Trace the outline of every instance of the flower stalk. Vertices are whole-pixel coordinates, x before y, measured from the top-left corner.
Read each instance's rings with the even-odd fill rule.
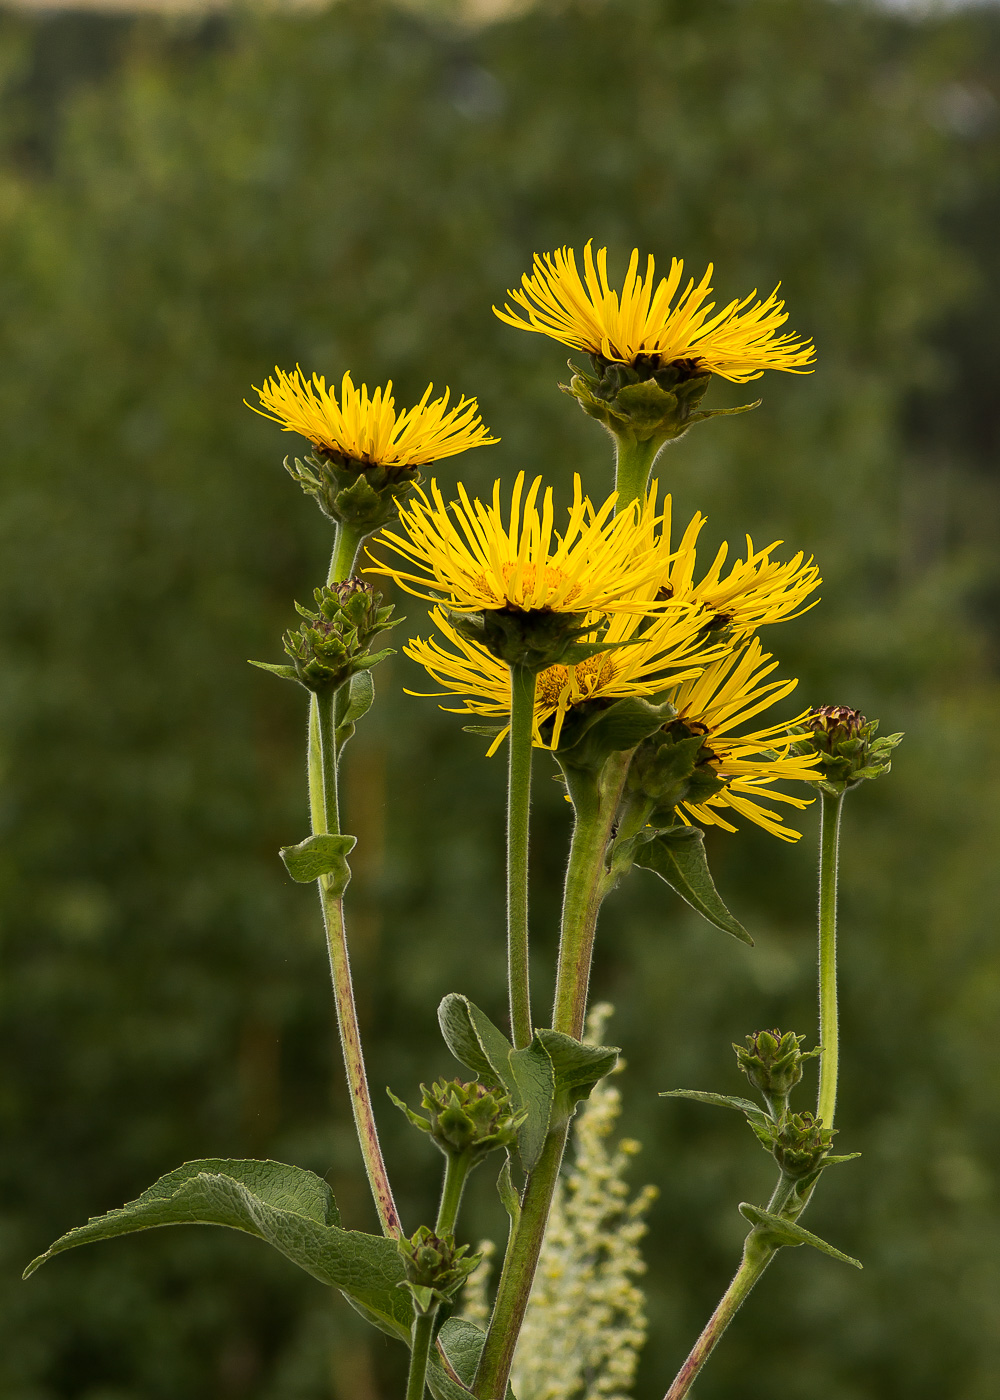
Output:
[[[616,510],[620,512],[637,500],[643,500],[647,490],[651,471],[655,460],[664,444],[662,439],[639,440],[622,434],[615,434],[615,485],[618,495]]]
[[[530,803],[536,673],[524,666],[511,665],[510,670],[511,699],[508,779],[507,883],[509,1000],[512,1041],[516,1050],[530,1045],[533,1033],[530,998],[528,879]]]
[[[597,918],[607,888],[606,855],[631,753],[612,754],[599,778],[581,771],[568,776],[576,817],[565,886],[553,1028],[577,1039],[582,1039]],[[473,1388],[477,1400],[503,1400],[537,1265],[572,1118],[566,1113],[551,1125],[544,1148],[526,1183],[519,1215],[510,1234],[493,1312]]]
[[[844,793],[834,794],[821,790],[819,913],[819,1038],[822,1051],[816,1116],[828,1129],[833,1127],[837,1096],[839,1039],[837,977],[837,951],[836,947],[839,839]]]
[[[820,789],[819,932],[820,1076],[816,1118],[825,1129],[832,1130],[836,1103],[839,1049],[837,995],[836,931],[839,836],[844,794]],[[684,1400],[730,1322],[781,1246],[755,1226],[746,1239],[741,1265],[663,1399]],[[797,1220],[809,1202],[818,1177],[798,1191],[796,1178],[783,1171],[766,1210],[771,1214]]]
[[[423,1400],[426,1387],[426,1378],[433,1336],[436,1313],[436,1308],[432,1313],[415,1313],[411,1338],[411,1352],[405,1400]]]
[[[392,1238],[400,1237],[401,1227],[378,1136],[362,1050],[344,918],[343,893],[338,894],[329,876],[321,876],[318,881],[341,1045],[359,1143],[383,1233]],[[336,741],[336,710],[340,692],[331,687],[311,696],[308,748],[308,781],[313,834],[339,834],[338,763]],[[336,575],[350,553],[350,568],[361,539],[343,541],[350,533],[344,526],[339,530],[330,571],[331,582],[342,582]]]

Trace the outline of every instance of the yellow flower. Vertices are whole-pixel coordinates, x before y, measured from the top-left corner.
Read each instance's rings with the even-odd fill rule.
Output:
[[[654,257],[648,256],[645,276],[639,276],[639,251],[634,249],[621,293],[611,290],[606,271],[607,249],[599,249],[595,261],[590,241],[584,251],[584,277],[578,272],[574,251],[565,247],[534,258],[533,273],[523,275],[521,288],[507,291],[513,303],[493,312],[506,324],[547,335],[571,347],[602,357],[605,361],[632,364],[640,356],[654,357],[664,364],[689,361],[698,373],[714,373],[739,384],[757,378],[767,369],[806,373],[815,354],[813,344],[789,333],[777,333],[788,318],[776,289],[767,299],[754,301],[756,291],[715,313],[715,303],[710,302],[712,265],[697,284],[690,278],[682,291],[683,261],[672,258],[669,276],[654,284]]]
[[[539,508],[541,478],[536,478],[524,496],[524,472],[514,484],[508,525],[504,525],[498,481],[490,505],[470,499],[461,482],[458,486],[460,500],[447,506],[435,481],[429,494],[419,489],[398,514],[406,536],[384,530],[377,538],[405,561],[403,565],[376,564],[364,572],[388,575],[414,596],[441,601],[457,611],[504,610],[574,613],[650,610],[648,601],[635,601],[633,595],[663,570],[653,529],[655,510],[652,500],[613,516],[616,497],[612,495],[596,512],[576,476],[567,527],[561,535],[555,530],[552,489],[546,488]]]
[[[632,644],[604,652],[575,665],[552,665],[537,676],[534,719],[534,746],[555,749],[558,745],[566,716],[573,706],[597,699],[610,701],[632,696],[647,697],[660,694],[668,687],[696,677],[705,661],[719,655],[722,648],[705,640],[701,619],[687,606],[674,606],[652,619],[640,613],[615,613],[603,638],[610,645],[627,641]],[[451,694],[466,697],[465,705],[445,708],[455,712],[489,717],[510,716],[510,676],[508,668],[481,645],[460,635],[440,609],[434,608],[430,618],[452,648],[444,648],[434,639],[412,639],[403,651],[422,666],[444,689],[433,694]],[[509,731],[505,727],[496,737],[488,753],[493,755]],[[550,738],[542,737],[541,726],[554,720]],[[591,617],[596,627],[600,615]],[[585,640],[596,640],[596,631]]]
[[[666,561],[661,579],[661,595],[701,607],[714,628],[728,627],[731,634],[749,635],[760,626],[797,617],[819,601],[805,602],[821,581],[817,567],[800,551],[784,564],[771,558],[771,553],[783,542],[777,541],[758,551],[747,534],[747,556],[734,562],[724,576],[723,572],[730,546],[724,541],[706,573],[695,583],[696,543],[707,518],[697,511],[686,528],[676,551],[671,551],[671,498],[668,494],[664,501],[660,541]],[[656,482],[650,494],[655,501]]]
[[[413,468],[430,464],[471,448],[496,443],[480,420],[477,400],[462,398],[454,408],[448,409],[449,392],[431,401],[432,384],[428,386],[418,405],[397,414],[390,382],[370,395],[366,384],[358,390],[347,372],[342,379],[339,402],[335,388],[327,388],[324,377],[314,374],[310,381],[298,367],[292,375],[276,368],[274,377],[255,390],[263,407],[253,410],[280,423],[285,430],[301,433],[322,451],[336,454],[365,466]]]
[[[741,735],[732,732],[784,698],[798,685],[796,680],[766,680],[779,664],[763,651],[756,637],[744,650],[727,655],[709,664],[699,677],[683,682],[669,697],[677,712],[677,723],[693,734],[705,735],[701,759],[727,786],[703,801],[682,803],[678,814],[686,824],[717,825],[729,831],[738,830],[722,813],[731,812],[742,816],[782,839],[794,842],[801,834],[784,826],[782,815],[761,803],[783,803],[803,810],[811,801],[772,790],[778,780],[816,781],[816,756],[799,757],[790,750],[801,735],[794,732],[804,716]]]

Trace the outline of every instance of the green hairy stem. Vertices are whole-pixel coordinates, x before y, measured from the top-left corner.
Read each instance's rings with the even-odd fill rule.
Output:
[[[836,949],[839,836],[844,794],[835,795],[821,792],[820,840],[821,844],[819,899],[819,1038],[822,1049],[817,1107],[817,1115],[827,1127],[833,1127],[837,1095],[839,1040],[837,987],[837,956]]]
[[[337,529],[336,542],[332,556],[327,582],[328,586],[345,581],[352,576],[359,551],[365,535],[341,523]]]
[[[335,893],[327,875],[318,880],[339,1032],[359,1144],[384,1235],[398,1238],[401,1228],[379,1141],[363,1057],[344,918],[343,896]],[[335,735],[336,694],[331,691],[311,696],[308,748],[308,777],[313,832],[339,833],[338,769]],[[336,576],[342,566],[351,569],[361,539],[340,528],[329,575],[333,582],[344,581]]]
[[[405,1400],[421,1400],[425,1393],[426,1379],[434,1326],[435,1313],[416,1315],[413,1323],[410,1364]]]
[[[653,464],[662,445],[654,441],[638,442],[616,435],[616,477],[615,484],[618,495],[616,509],[620,511],[636,500],[641,501],[645,496]]]
[[[566,878],[553,1028],[579,1039],[583,1032],[594,938],[600,906],[607,889],[605,859],[631,754],[617,754],[609,760],[599,781],[581,774],[570,783],[576,818]],[[520,1214],[509,1238],[494,1309],[472,1391],[479,1400],[503,1400],[541,1249],[547,1221],[569,1131],[570,1117],[552,1126],[541,1155],[524,1188]]]
[[[454,1232],[465,1184],[471,1168],[470,1159],[468,1153],[452,1154],[447,1157],[441,1197],[435,1227],[435,1234],[440,1237]]]
[[[507,867],[509,1001],[512,1041],[516,1050],[530,1045],[533,1033],[530,999],[528,901],[529,830],[533,727],[536,674],[522,667],[511,665],[511,719],[509,741]]]
[[[821,1066],[817,1113],[826,1127],[832,1128],[837,1094],[839,1040],[838,1035],[836,964],[836,929],[839,834],[844,794],[832,795],[821,791],[819,885],[819,974]],[[741,1265],[666,1394],[663,1400],[685,1400],[693,1384],[735,1314],[782,1246],[769,1243],[755,1228],[747,1238]],[[795,1181],[782,1174],[766,1209],[773,1214],[781,1214],[788,1206],[795,1190]],[[816,1184],[792,1213],[797,1218],[806,1207]]]

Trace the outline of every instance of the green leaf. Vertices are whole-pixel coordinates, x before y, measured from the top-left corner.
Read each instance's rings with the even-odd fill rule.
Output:
[[[375,694],[373,680],[369,670],[363,670],[352,676],[349,683],[345,709],[337,716],[338,726],[356,723],[372,706]],[[374,664],[374,661],[394,653],[386,650],[370,660],[368,664]]]
[[[345,858],[357,842],[354,836],[318,833],[293,846],[282,847],[279,853],[291,878],[299,883],[309,883],[324,875],[332,876],[333,892],[338,896],[344,893],[352,874]]]
[[[837,1249],[819,1237],[793,1222],[788,1221],[761,1208],[743,1202],[739,1207],[740,1212],[751,1224],[760,1229],[782,1246],[794,1247],[808,1245],[840,1261],[862,1270],[861,1262]]]
[[[583,1043],[555,1030],[541,1028],[534,1033],[552,1063],[555,1091],[566,1107],[571,1108],[580,1100],[588,1098],[594,1086],[614,1069],[620,1052],[617,1047],[599,1046]]]
[[[683,1098],[716,1106],[728,1107],[743,1113],[759,1140],[769,1148],[774,1144],[771,1134],[772,1119],[757,1104],[742,1098],[703,1091],[687,1090],[662,1091],[659,1097],[674,1097]]]
[[[248,664],[260,669],[270,672],[282,678],[298,681],[298,676],[294,667],[284,664],[275,664],[249,660]]]
[[[507,1155],[498,1177],[497,1188],[501,1203],[510,1218],[512,1228],[516,1228],[521,1212],[521,1206],[520,1199],[512,1181],[510,1165],[510,1156]]]
[[[539,1041],[537,1031],[530,1046],[510,1053],[507,1087],[516,1108],[526,1114],[518,1130],[518,1155],[522,1166],[527,1173],[533,1168],[541,1153],[550,1127],[555,1084],[551,1059]]]
[[[548,1131],[554,1088],[551,1060],[535,1038],[529,1047],[515,1052],[506,1037],[479,1008],[462,995],[448,994],[440,1005],[438,1015],[445,1041],[457,1059],[487,1083],[502,1085],[507,1091],[517,1112],[525,1112],[525,1118],[518,1131],[518,1153],[525,1170],[530,1170],[540,1155]]]
[[[462,732],[491,739],[495,739],[504,730],[505,726],[497,725],[492,726],[484,725],[469,725],[462,727]]]
[[[471,1394],[471,1387],[485,1340],[485,1333],[474,1324],[458,1318],[449,1318],[440,1329],[435,1346],[432,1350],[427,1383],[435,1400],[466,1400]],[[516,1400],[508,1383],[506,1400]],[[448,1374],[444,1361],[453,1374]]]
[[[660,834],[651,841],[639,847],[634,854],[634,863],[654,872],[710,923],[752,947],[753,940],[745,929],[728,910],[720,898],[711,876],[704,847],[703,833],[696,827],[678,826]]]
[[[448,994],[443,999],[438,1008],[439,1024],[445,1041],[455,1058],[481,1078],[489,1082],[504,1083],[502,1074],[507,1072],[507,1058],[512,1048],[510,1043],[488,1018],[465,997],[459,994]],[[477,1024],[485,1029],[491,1046],[501,1062],[501,1068],[495,1068],[480,1039]]]
[[[586,1045],[554,1030],[536,1029],[531,1045],[517,1051],[487,1016],[464,996],[449,993],[440,1004],[438,1015],[444,1039],[458,1060],[488,1082],[501,1084],[508,1092],[517,1111],[526,1114],[518,1132],[518,1155],[525,1171],[530,1171],[537,1161],[550,1128],[554,1103],[563,1112],[570,1112],[577,1101],[588,1096],[594,1084],[610,1072],[619,1057],[617,1048]]]
[[[405,1278],[403,1264],[393,1240],[341,1229],[334,1199],[326,1183],[312,1172],[277,1162],[209,1159],[190,1162],[161,1178],[135,1200],[64,1234],[26,1268],[25,1278],[53,1256],[76,1246],[156,1227],[183,1224],[206,1224],[236,1229],[264,1240],[318,1281],[341,1290],[363,1315],[388,1334],[409,1341],[412,1318],[412,1303],[396,1286]]]
[[[610,753],[632,749],[675,717],[676,711],[669,702],[658,703],[639,697],[630,697],[619,700],[608,706],[579,707],[567,717],[558,751],[559,763],[578,768],[600,769]]]

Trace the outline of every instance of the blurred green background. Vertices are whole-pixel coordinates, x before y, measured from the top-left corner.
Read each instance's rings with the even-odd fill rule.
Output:
[[[346,1],[320,14],[167,19],[7,13],[0,23],[0,436],[5,457],[0,505],[0,935],[3,944],[0,1195],[0,1395],[11,1400],[384,1400],[401,1393],[400,1349],[364,1329],[345,1305],[261,1245],[220,1231],[166,1231],[78,1252],[21,1284],[24,1263],[67,1227],[129,1198],[186,1157],[268,1155],[327,1173],[351,1225],[373,1226],[341,1078],[315,898],[286,879],[275,848],[305,834],[302,696],[244,663],[277,656],[278,636],[325,570],[326,524],[280,468],[294,442],[241,404],[274,364],[395,381],[405,403],[432,381],[475,396],[502,443],[440,468],[479,489],[524,467],[606,491],[607,440],[556,387],[566,355],[556,343],[506,330],[489,312],[538,251],[595,237],[621,272],[631,246],[715,265],[722,298],[782,282],[795,329],[817,339],[816,374],[766,377],[760,411],[698,429],[663,462],[681,513],[709,512],[704,542],[782,539],[817,556],[825,578],[821,607],[767,635],[801,685],[788,706],[845,701],[908,733],[891,776],[848,800],[842,915],[845,1046],[839,1144],[864,1156],[824,1181],[809,1224],[866,1262],[860,1276],[808,1250],[785,1253],[740,1316],[698,1388],[699,1400],[994,1400],[1000,1392],[998,812],[1000,325],[1000,11],[917,19],[821,0],[567,0],[477,29],[437,7]],[[718,883],[758,940],[752,952],[710,929],[643,872],[611,897],[602,920],[594,988],[618,1006],[612,1037],[625,1047],[625,1128],[646,1145],[633,1174],[662,1188],[646,1247],[651,1329],[636,1396],[659,1397],[734,1267],[744,1228],[735,1203],[766,1195],[770,1164],[736,1117],[655,1098],[682,1085],[741,1092],[729,1042],[764,1024],[813,1034],[814,822],[795,849],[753,830],[708,838]],[[346,824],[358,837],[350,925],[373,1083],[413,1098],[419,1080],[454,1068],[435,1031],[436,1000],[457,989],[502,1017],[502,763],[432,702],[402,695],[422,679],[399,657],[379,670],[379,702],[348,752]],[[546,998],[568,812],[538,763],[534,889],[538,1004]],[[436,1155],[387,1105],[380,1115],[410,1229],[432,1209]],[[473,1193],[469,1237],[501,1229],[486,1170]],[[754,396],[719,381],[711,405]],[[423,627],[422,605],[406,599],[409,632]]]

